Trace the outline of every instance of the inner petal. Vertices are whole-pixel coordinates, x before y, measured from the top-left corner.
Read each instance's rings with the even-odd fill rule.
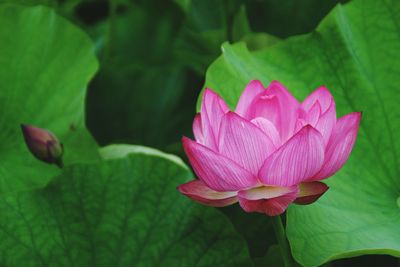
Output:
[[[259,117],[252,120],[250,121],[254,124],[264,132],[271,140],[276,148],[278,148],[281,144],[281,139],[279,133],[274,124],[270,121],[264,118],[260,117]]]

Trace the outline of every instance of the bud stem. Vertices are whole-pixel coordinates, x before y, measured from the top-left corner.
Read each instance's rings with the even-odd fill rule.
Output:
[[[275,233],[281,253],[284,262],[284,266],[287,267],[293,267],[297,266],[293,258],[292,257],[290,247],[288,241],[286,237],[285,230],[280,216],[275,216],[273,217],[272,218],[272,222]]]

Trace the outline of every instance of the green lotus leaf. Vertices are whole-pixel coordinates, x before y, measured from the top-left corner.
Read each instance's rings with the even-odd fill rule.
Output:
[[[102,149],[101,154],[110,160],[94,163],[78,164],[68,167],[45,188],[0,197],[0,256],[0,266],[24,266],[29,267],[44,266],[65,267],[130,266],[144,267],[153,266],[251,266],[245,241],[237,234],[227,218],[217,210],[202,206],[180,195],[176,189],[177,185],[192,179],[191,171],[177,158],[148,148],[123,146],[119,145]]]

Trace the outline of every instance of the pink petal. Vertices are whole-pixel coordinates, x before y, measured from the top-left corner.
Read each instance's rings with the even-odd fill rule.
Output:
[[[195,139],[198,143],[203,144],[204,144],[204,138],[202,130],[201,119],[201,114],[196,114],[195,119],[194,117],[193,125],[192,127]]]
[[[219,129],[221,120],[225,113],[226,113],[230,110],[222,98],[217,94],[211,90],[206,88],[203,94],[202,105],[201,107],[202,125],[204,140],[204,144],[208,147],[213,148],[211,149],[216,149],[217,147],[216,139],[219,133]]]
[[[297,117],[297,110],[299,106],[299,102],[277,81],[273,81],[266,90],[258,90],[260,93],[254,97],[252,94],[253,100],[246,108],[248,109],[240,108],[240,115],[249,120],[261,117],[266,119],[273,123],[278,130],[283,141],[285,141],[293,135]]]
[[[296,133],[306,125],[311,125],[314,129],[318,122],[321,114],[321,107],[318,101],[316,102],[315,102],[313,106],[307,111],[302,108],[299,108],[298,113],[298,118],[296,123],[295,132]]]
[[[241,166],[256,176],[265,159],[275,150],[275,148],[271,140],[255,125],[232,112],[228,112],[222,120],[219,141],[219,152],[236,162]]]
[[[287,208],[289,204],[295,200],[297,195],[297,191],[294,191],[285,195],[270,199],[252,200],[248,200],[244,198],[238,197],[240,205],[246,212],[253,212],[264,213],[270,216],[276,216],[282,214]]]
[[[305,120],[306,124],[310,124],[313,127],[315,127],[319,120],[321,113],[322,115],[322,110],[321,106],[318,101],[316,101],[310,110],[306,111],[302,110],[304,118],[304,122]]]
[[[361,117],[361,113],[355,112],[344,116],[338,120],[334,128],[330,139],[326,148],[325,156],[325,160],[321,169],[312,179],[309,179],[309,181],[319,180],[327,178],[331,176],[339,170],[344,164],[347,160],[351,152],[355,142],[357,135],[360,121]]]
[[[334,101],[325,113],[321,115],[322,109],[318,101],[317,100],[308,112],[301,108],[300,107],[299,112],[299,117],[296,124],[296,128],[295,132],[296,132],[303,127],[308,124],[309,124],[320,132],[323,137],[325,145],[327,144],[330,138],[331,134],[333,128],[336,123],[336,113]]]
[[[271,140],[273,143],[275,147],[279,147],[281,144],[281,140],[279,134],[279,133],[273,123],[266,119],[261,117],[259,117],[257,118],[252,120],[251,122],[261,129]]]
[[[259,80],[252,80],[246,87],[241,95],[235,110],[235,113],[239,114],[240,116],[245,117],[248,109],[256,97],[257,96],[265,90],[264,86],[262,84]]]
[[[317,123],[311,125],[321,133],[324,138],[325,144],[327,144],[331,135],[332,130],[336,123],[336,105],[333,97],[326,87],[322,86],[313,92],[305,99],[301,105],[301,109],[306,110],[304,111],[309,112],[315,104],[315,103],[319,103],[321,110],[319,118]]]
[[[300,105],[296,99],[282,84],[277,81],[272,81],[267,90],[267,94],[270,96],[276,96],[278,100],[279,104],[279,114],[277,123],[276,123],[278,131],[279,131],[283,142],[287,140],[293,135],[297,117],[297,111]]]
[[[319,132],[309,125],[304,127],[276,151],[266,159],[259,173],[259,176],[262,183],[266,185],[289,186],[295,185],[314,175],[321,167],[324,160],[324,146],[322,137]]]
[[[313,92],[302,102],[301,106],[305,111],[309,111],[312,107],[317,101],[320,103],[322,113],[325,113],[331,105],[331,103],[335,101],[334,100],[332,96],[326,87],[322,86],[321,87],[317,89]]]
[[[181,185],[177,189],[183,194],[196,201],[202,204],[215,207],[221,207],[230,205],[238,201],[236,197],[237,192],[221,192],[215,191],[208,187],[203,181],[199,180],[194,180]]]
[[[333,97],[327,89],[327,88],[323,86],[317,89],[306,98],[301,105],[301,109],[307,112],[309,112],[316,103],[319,103],[321,110],[319,118],[317,123],[309,123],[320,132],[324,138],[325,144],[327,144],[329,140],[332,130],[336,122],[336,108],[335,103]]]
[[[284,195],[288,194],[295,191],[296,193],[298,190],[298,186],[283,187],[267,186],[260,186],[262,187],[257,187],[242,191],[239,191],[238,196],[245,199],[250,200],[269,199],[278,197]]]
[[[328,142],[331,136],[332,131],[336,123],[336,110],[335,103],[336,102],[332,101],[331,105],[320,117],[315,127],[322,135],[324,139],[325,144],[328,144]]]
[[[304,205],[310,204],[314,202],[320,198],[329,188],[325,183],[319,182],[315,181],[317,182],[309,182],[301,183],[300,186],[300,191],[294,203]]]
[[[274,95],[268,95],[266,90],[256,97],[252,104],[249,108],[245,114],[244,118],[251,120],[259,117],[264,118],[270,121],[279,129],[280,106],[278,98]]]
[[[257,178],[248,171],[241,167],[237,163],[222,155],[217,153],[212,150],[183,136],[182,140],[184,149],[193,168],[198,177],[212,189],[218,191],[238,191],[252,187],[257,184]]]
[[[307,125],[307,122],[303,119],[302,118],[298,118],[296,123],[295,132],[296,133],[301,129]]]

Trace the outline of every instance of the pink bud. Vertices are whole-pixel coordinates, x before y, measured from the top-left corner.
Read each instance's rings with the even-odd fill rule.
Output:
[[[42,161],[46,162],[50,164],[55,164],[61,168],[63,167],[62,157],[63,153],[63,146],[54,134],[47,130],[28,125],[23,125],[22,123],[21,127],[24,137],[25,141],[31,153],[38,159]]]

